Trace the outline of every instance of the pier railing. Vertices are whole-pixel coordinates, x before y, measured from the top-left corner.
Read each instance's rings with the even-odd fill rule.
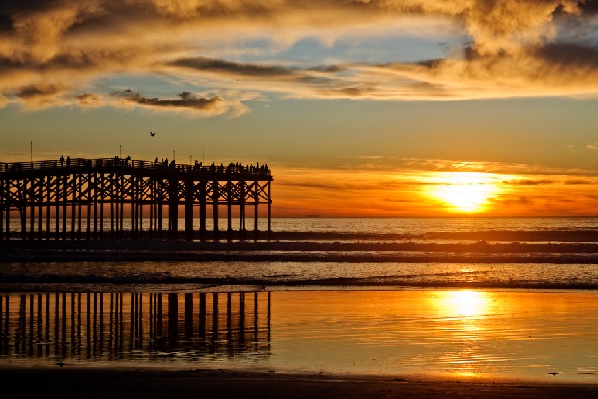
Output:
[[[181,172],[226,173],[232,174],[237,173],[247,173],[259,175],[271,176],[271,172],[267,165],[245,165],[237,163],[233,163],[216,165],[215,163],[206,166],[202,163],[186,164],[176,163],[175,161],[161,160],[148,161],[144,160],[134,160],[128,157],[126,158],[115,157],[113,158],[100,158],[96,159],[74,158],[62,158],[58,160],[48,160],[25,162],[14,162],[12,163],[0,162],[0,173],[5,173],[27,171],[41,170],[45,171],[68,168],[80,169],[85,168],[122,167],[149,170],[176,170]]]

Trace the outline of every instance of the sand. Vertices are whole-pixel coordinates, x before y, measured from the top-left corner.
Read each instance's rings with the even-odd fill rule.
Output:
[[[343,398],[347,399],[382,398],[515,398],[523,399],[546,398],[598,398],[598,385],[559,383],[556,377],[554,383],[476,379],[439,378],[416,376],[401,377],[385,376],[284,374],[275,372],[258,372],[211,370],[117,369],[59,367],[53,368],[0,368],[0,376],[4,392],[12,392],[15,397],[26,398],[40,397],[75,398],[142,398],[146,399],[161,398],[248,398],[252,399],[275,398]]]

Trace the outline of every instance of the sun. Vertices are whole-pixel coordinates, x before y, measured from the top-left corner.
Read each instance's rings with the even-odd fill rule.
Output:
[[[477,213],[486,211],[489,206],[490,199],[494,197],[499,191],[495,177],[493,175],[479,172],[446,172],[435,174],[426,190],[426,194],[430,197],[445,204],[448,211],[458,213]]]

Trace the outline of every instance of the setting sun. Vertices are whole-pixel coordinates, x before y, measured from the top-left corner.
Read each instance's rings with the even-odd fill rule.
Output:
[[[483,212],[488,209],[490,199],[500,191],[493,176],[489,174],[474,172],[447,172],[436,174],[426,192],[428,196],[445,204],[450,212],[471,213]]]

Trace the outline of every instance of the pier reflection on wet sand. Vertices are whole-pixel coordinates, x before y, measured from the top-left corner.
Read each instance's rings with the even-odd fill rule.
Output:
[[[59,365],[93,361],[146,363],[181,360],[187,362],[201,359],[217,361],[221,358],[241,357],[256,358],[270,356],[270,292],[191,293],[62,293],[6,294],[0,296],[0,358],[11,359],[15,362],[38,364],[48,361]]]

